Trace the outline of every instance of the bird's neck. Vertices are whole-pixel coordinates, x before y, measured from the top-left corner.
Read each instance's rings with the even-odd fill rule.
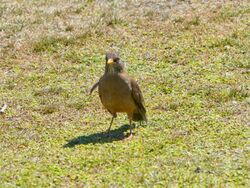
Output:
[[[108,67],[106,66],[105,70],[105,74],[115,74],[124,73],[125,71],[123,67],[123,69],[116,67]]]

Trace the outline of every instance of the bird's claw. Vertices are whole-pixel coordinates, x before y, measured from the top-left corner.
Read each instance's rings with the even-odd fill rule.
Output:
[[[123,140],[128,141],[132,139],[133,138],[133,134],[128,134],[130,135]]]

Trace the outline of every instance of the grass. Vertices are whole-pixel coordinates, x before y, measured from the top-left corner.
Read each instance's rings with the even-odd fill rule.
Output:
[[[250,6],[248,1],[209,1],[209,3],[180,1],[173,3],[142,1],[55,1],[7,1],[0,4],[0,47],[0,107],[7,103],[8,107],[4,114],[0,114],[0,187],[137,187],[249,187],[249,117],[250,93],[249,58],[250,41],[249,28]],[[129,141],[124,139],[129,131],[128,121],[125,115],[119,115],[112,128],[112,137],[108,138],[105,132],[111,119],[110,115],[104,110],[96,91],[91,96],[86,92],[98,79],[104,71],[104,53],[110,49],[115,49],[119,51],[130,75],[136,78],[144,94],[149,122],[141,126],[135,125],[133,140]]]

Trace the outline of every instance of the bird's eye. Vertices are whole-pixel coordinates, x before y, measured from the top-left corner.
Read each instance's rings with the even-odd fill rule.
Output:
[[[119,58],[115,58],[114,60],[115,62],[119,62]]]

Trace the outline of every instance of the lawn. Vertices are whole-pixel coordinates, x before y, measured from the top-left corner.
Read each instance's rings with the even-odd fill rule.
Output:
[[[16,1],[6,0],[0,3],[0,109],[5,103],[8,107],[0,116],[0,187],[249,187],[250,181],[249,173],[250,101],[250,5],[249,0],[229,1],[188,1],[184,0],[162,1],[150,1],[86,0]],[[124,139],[129,131],[128,120],[125,114],[119,114],[112,127],[111,138],[105,133],[112,116],[102,107],[97,90],[90,95],[88,91],[104,72],[105,60],[105,52],[113,49],[119,51],[121,58],[126,64],[127,72],[138,81],[144,96],[148,119],[148,124],[135,124],[132,141]]]

